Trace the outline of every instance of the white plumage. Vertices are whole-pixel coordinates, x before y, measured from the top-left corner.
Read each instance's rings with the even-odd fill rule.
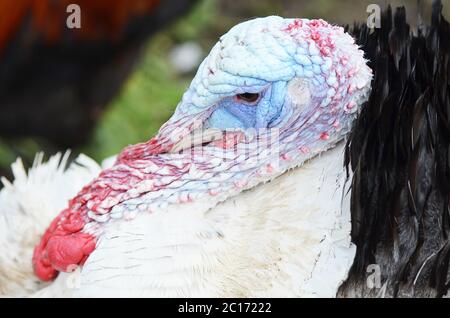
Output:
[[[355,248],[350,241],[349,195],[344,189],[346,178],[342,163],[343,143],[335,148],[274,180],[228,200],[211,210],[205,210],[199,202],[181,208],[174,206],[167,213],[143,214],[130,221],[113,223],[108,226],[105,234],[83,268],[71,273],[61,273],[55,282],[33,295],[48,297],[130,296],[145,297],[229,297],[233,296],[252,297],[333,297],[344,280],[353,260]],[[57,211],[88,181],[97,174],[101,168],[85,156],[81,157],[63,173],[64,159],[56,155],[43,165],[40,158],[27,177],[19,162],[14,165],[16,181],[1,191],[0,207],[6,201],[23,203],[23,218],[11,217],[2,208],[0,218],[14,220],[15,231],[11,231],[11,225],[3,221],[2,226],[8,225],[9,240],[1,239],[2,249],[8,253],[0,255],[2,294],[17,295],[34,290],[40,285],[32,278],[31,255],[35,243],[47,224],[56,215],[49,215],[47,211]],[[44,186],[43,193],[32,196],[25,194],[38,182]],[[21,241],[14,240],[14,234],[29,233],[29,237]],[[63,193],[58,190],[69,180],[72,187]],[[9,208],[9,213],[17,213],[19,206]],[[21,200],[11,200],[11,195],[19,195]],[[13,259],[22,260],[20,264],[10,264]],[[22,255],[11,255],[19,250]],[[10,272],[15,266],[16,272]]]
[[[87,156],[81,155],[67,167],[69,152],[64,155],[58,154],[50,158],[47,162],[43,162],[43,154],[37,155],[33,166],[27,173],[20,158],[12,166],[14,181],[11,183],[4,178],[2,180],[4,187],[0,192],[0,251],[0,294],[13,296],[25,294],[33,291],[40,286],[38,279],[34,276],[31,261],[34,247],[52,219],[67,205],[67,201],[72,197],[87,183],[97,176],[101,170],[100,166]]]

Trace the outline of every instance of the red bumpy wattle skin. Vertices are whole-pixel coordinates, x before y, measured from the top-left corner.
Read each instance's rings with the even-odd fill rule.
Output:
[[[82,232],[85,225],[92,221],[88,215],[89,211],[102,214],[108,213],[114,205],[121,201],[116,198],[131,188],[142,179],[134,174],[122,171],[118,165],[140,159],[144,160],[150,156],[160,153],[163,148],[154,138],[148,142],[128,147],[119,156],[115,166],[111,169],[104,170],[92,183],[82,189],[80,193],[69,202],[69,207],[61,212],[53,221],[34,250],[33,259],[34,272],[42,281],[49,281],[55,278],[59,271],[69,272],[74,270],[79,265],[83,265],[87,258],[96,247],[96,236]],[[99,204],[109,197],[111,204],[106,207]],[[154,178],[151,174],[144,177],[149,179]]]
[[[80,232],[86,222],[83,220],[82,215],[77,213],[69,208],[61,213],[51,224],[45,233],[39,244],[35,249],[33,257],[33,262],[35,274],[42,280],[47,281],[54,279],[57,275],[58,271],[69,271],[74,270],[70,266],[78,265],[82,265],[89,255],[95,249],[96,239],[94,236]]]
[[[150,141],[125,148],[119,155],[115,164],[112,168],[105,170],[90,184],[82,189],[80,193],[69,202],[68,208],[62,211],[53,221],[34,250],[33,260],[34,272],[42,281],[49,281],[55,278],[59,272],[72,272],[78,265],[82,265],[95,248],[97,239],[94,235],[83,232],[85,225],[93,221],[89,213],[104,215],[109,213],[114,206],[128,199],[126,195],[127,191],[136,187],[141,181],[159,178],[158,174],[146,173],[141,170],[146,167],[148,162],[159,164],[156,155],[166,152],[173,146],[169,141],[154,138]],[[230,148],[242,139],[241,133],[229,135],[221,141],[214,142],[215,147]],[[170,170],[170,175],[181,175],[184,168],[178,168],[163,162],[164,167]],[[159,189],[155,186],[154,190]]]

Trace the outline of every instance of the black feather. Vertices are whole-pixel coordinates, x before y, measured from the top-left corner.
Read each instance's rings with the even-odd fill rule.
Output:
[[[393,297],[425,296],[440,297],[445,295],[449,290],[450,234],[450,210],[449,206],[450,184],[450,26],[441,14],[442,8],[440,1],[434,1],[432,23],[412,33],[407,23],[404,8],[397,8],[393,18],[391,7],[382,14],[381,29],[370,30],[366,25],[355,25],[351,31],[364,50],[374,74],[371,94],[355,124],[347,144],[345,165],[353,171],[351,208],[352,216],[352,240],[357,246],[356,258],[347,280],[341,287],[340,296],[378,296],[380,289],[369,289],[366,283],[367,275],[366,270],[369,264],[376,264],[380,266],[384,295]]]

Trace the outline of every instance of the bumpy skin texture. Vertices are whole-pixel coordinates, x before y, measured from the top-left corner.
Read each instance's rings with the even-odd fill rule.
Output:
[[[222,37],[202,64],[173,116],[160,130],[157,136],[145,143],[131,146],[123,150],[113,167],[104,171],[78,194],[52,223],[36,248],[33,259],[36,274],[43,280],[51,280],[61,271],[70,271],[74,265],[83,264],[95,247],[97,238],[101,236],[105,223],[133,218],[137,213],[150,213],[164,211],[168,205],[186,203],[206,198],[210,207],[258,184],[272,179],[334,145],[346,135],[356,114],[357,108],[366,98],[370,87],[371,71],[366,65],[362,53],[354,43],[353,39],[339,27],[333,26],[322,20],[292,19],[269,17],[245,22],[235,27]],[[195,131],[206,131],[232,129],[230,133],[209,143],[195,143],[184,152],[172,152]],[[238,96],[244,93],[259,94],[256,101],[246,101]]]

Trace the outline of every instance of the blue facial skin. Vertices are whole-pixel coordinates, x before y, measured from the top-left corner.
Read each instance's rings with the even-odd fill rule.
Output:
[[[235,129],[262,128],[269,128],[278,125],[280,122],[281,115],[287,113],[287,105],[285,105],[285,97],[287,86],[287,82],[281,81],[273,83],[264,90],[259,92],[249,89],[242,93],[250,92],[259,94],[258,100],[254,102],[248,102],[237,97],[237,95],[227,97],[221,100],[216,110],[211,115],[207,121],[208,128],[227,129]]]

